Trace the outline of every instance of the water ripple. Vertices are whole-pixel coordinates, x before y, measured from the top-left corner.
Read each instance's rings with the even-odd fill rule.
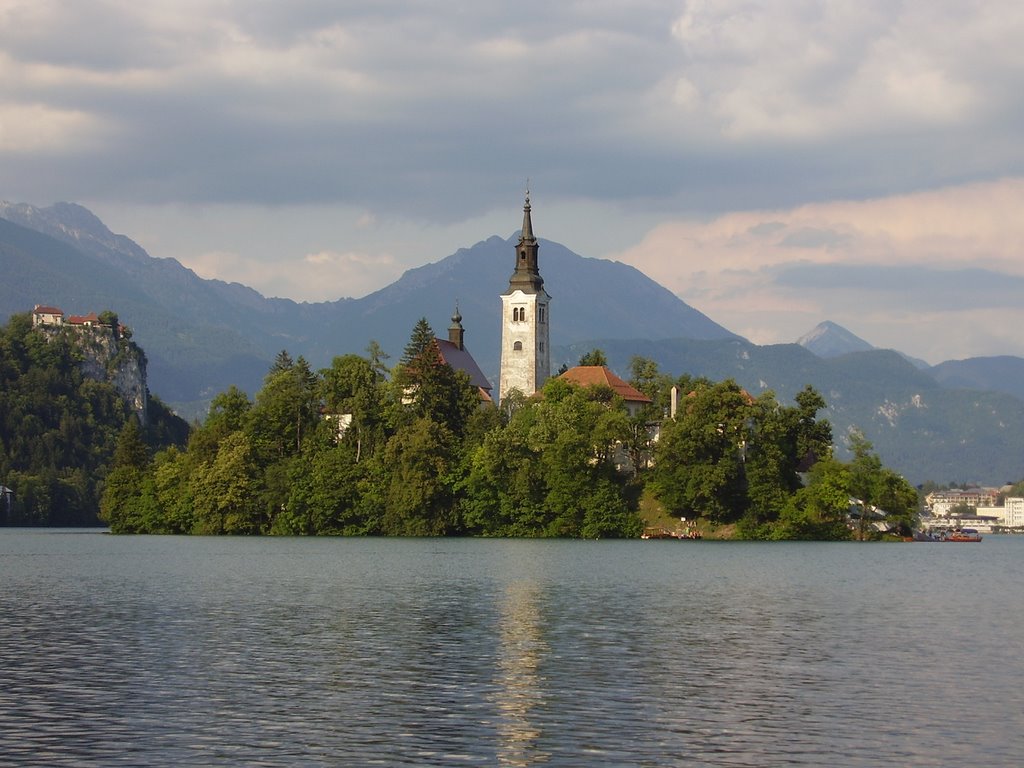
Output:
[[[1019,580],[1024,541],[987,539],[982,549],[933,546],[754,545],[699,543],[125,538],[0,531],[0,569],[6,586],[0,599],[0,765],[79,766],[180,765],[308,766],[361,765],[637,766],[894,765],[1018,765],[1024,750],[1024,684],[1015,648],[1024,626]]]

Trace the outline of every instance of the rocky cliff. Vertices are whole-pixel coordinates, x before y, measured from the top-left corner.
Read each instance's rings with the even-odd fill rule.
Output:
[[[85,377],[111,384],[124,399],[143,425],[148,422],[147,403],[148,393],[146,372],[147,360],[141,348],[131,341],[129,330],[116,325],[112,326],[105,325],[48,327],[43,325],[36,329],[51,335],[66,333],[76,340],[76,346],[81,355],[80,366]]]

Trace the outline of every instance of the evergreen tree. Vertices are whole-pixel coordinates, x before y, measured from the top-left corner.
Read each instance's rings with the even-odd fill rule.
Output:
[[[608,366],[608,361],[606,356],[602,349],[595,348],[581,356],[578,365],[581,366]]]
[[[401,389],[400,400],[408,405],[410,413],[415,417],[431,419],[443,425],[457,437],[462,437],[472,414],[480,405],[479,393],[472,385],[467,374],[461,371],[456,371],[442,359],[433,331],[425,318],[421,318],[414,328],[395,375],[396,385]]]

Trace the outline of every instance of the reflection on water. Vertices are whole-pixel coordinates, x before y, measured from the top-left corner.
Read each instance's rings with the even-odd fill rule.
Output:
[[[543,638],[539,606],[541,590],[537,582],[515,581],[507,586],[500,602],[499,633],[499,654],[497,660],[497,704],[501,716],[498,722],[500,740],[498,758],[503,765],[527,766],[545,762],[550,756],[541,749],[539,744],[540,730],[536,721],[530,717],[544,701],[538,668],[543,657],[547,656],[548,648]]]
[[[834,765],[1017,766],[1024,751],[1024,681],[1018,646],[1024,631],[1024,539],[988,537],[981,546],[720,544],[709,542],[573,542],[148,538],[6,530],[0,541],[0,766],[222,765],[259,766],[323,765],[696,766]]]

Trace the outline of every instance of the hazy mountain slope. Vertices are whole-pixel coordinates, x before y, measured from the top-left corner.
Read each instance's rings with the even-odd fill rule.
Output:
[[[824,321],[795,342],[820,357],[827,358],[835,357],[853,352],[866,351],[873,349],[873,345],[832,321]]]
[[[488,377],[496,378],[500,339],[500,299],[514,266],[517,234],[506,241],[496,236],[435,262],[409,271],[391,285],[364,298],[302,304],[286,299],[269,299],[244,286],[200,278],[173,259],[155,259],[127,237],[111,233],[99,219],[80,206],[64,203],[47,208],[0,203],[0,215],[38,230],[30,248],[9,244],[20,254],[18,268],[0,296],[0,312],[28,311],[35,303],[56,304],[70,313],[115,308],[149,352],[151,388],[191,416],[214,394],[232,383],[255,392],[276,352],[286,348],[293,356],[304,355],[314,367],[327,366],[334,355],[364,351],[369,342],[376,339],[395,360],[401,353],[418,318],[426,317],[439,335],[444,335],[457,300],[466,330],[467,344]],[[688,335],[700,338],[729,338],[733,335],[636,270],[620,263],[584,258],[555,243],[541,241],[541,268],[552,296],[553,340],[568,342],[597,333],[613,337]]]
[[[133,329],[136,340],[147,349],[150,388],[168,402],[182,402],[208,397],[242,377],[252,379],[266,371],[268,356],[260,352],[241,334],[225,324],[206,326],[195,322],[189,312],[153,299],[148,280],[140,280],[127,269],[48,236],[0,218],[0,261],[3,265],[5,279],[0,282],[0,312],[5,318],[17,312],[28,312],[37,303],[60,306],[67,314],[114,309],[125,323]]]
[[[456,300],[464,320],[467,344],[488,377],[497,379],[501,301],[515,262],[515,237],[492,237],[440,260],[406,272],[397,282],[365,297],[313,304],[266,298],[246,286],[202,279],[172,259],[154,259],[126,237],[113,234],[83,207],[63,205],[47,209],[0,207],[0,215],[16,215],[57,238],[0,219],[0,254],[6,279],[0,282],[0,310],[5,316],[43,302],[77,313],[113,308],[136,331],[136,340],[148,351],[150,388],[189,416],[199,414],[209,398],[233,383],[251,392],[257,389],[275,353],[283,347],[321,367],[337,354],[363,351],[372,338],[397,360],[417,319],[425,316],[440,336],[445,334]],[[1024,403],[1008,394],[945,388],[952,384],[1021,380],[1014,358],[937,366],[938,371],[982,378],[935,377],[914,367],[897,352],[873,350],[824,358],[797,344],[758,347],[730,333],[630,266],[582,257],[557,244],[542,240],[539,263],[550,295],[554,365],[574,364],[585,351],[601,346],[618,372],[627,377],[632,355],[655,358],[665,372],[734,379],[754,394],[772,388],[785,403],[808,382],[825,395],[838,439],[852,425],[863,429],[886,461],[913,480],[1002,482],[1024,476]]]
[[[393,355],[400,354],[417,319],[425,316],[439,335],[444,334],[457,301],[462,315],[467,344],[486,375],[495,379],[499,363],[501,323],[501,294],[505,292],[515,264],[517,234],[507,240],[494,237],[458,252],[440,261],[407,271],[398,281],[374,293],[338,308],[336,321],[350,330],[335,337],[337,345],[349,344],[344,351],[361,352],[370,338],[376,339]],[[714,322],[632,267],[616,262],[581,257],[558,243],[541,240],[539,262],[546,289],[552,296],[551,313],[552,343],[556,345],[599,335],[611,338],[686,336],[694,338],[735,338],[734,334]]]
[[[1013,356],[995,356],[993,357],[979,357],[943,362],[931,368],[930,372],[944,387],[986,390],[991,390],[1011,394],[1024,400],[1024,359]]]

